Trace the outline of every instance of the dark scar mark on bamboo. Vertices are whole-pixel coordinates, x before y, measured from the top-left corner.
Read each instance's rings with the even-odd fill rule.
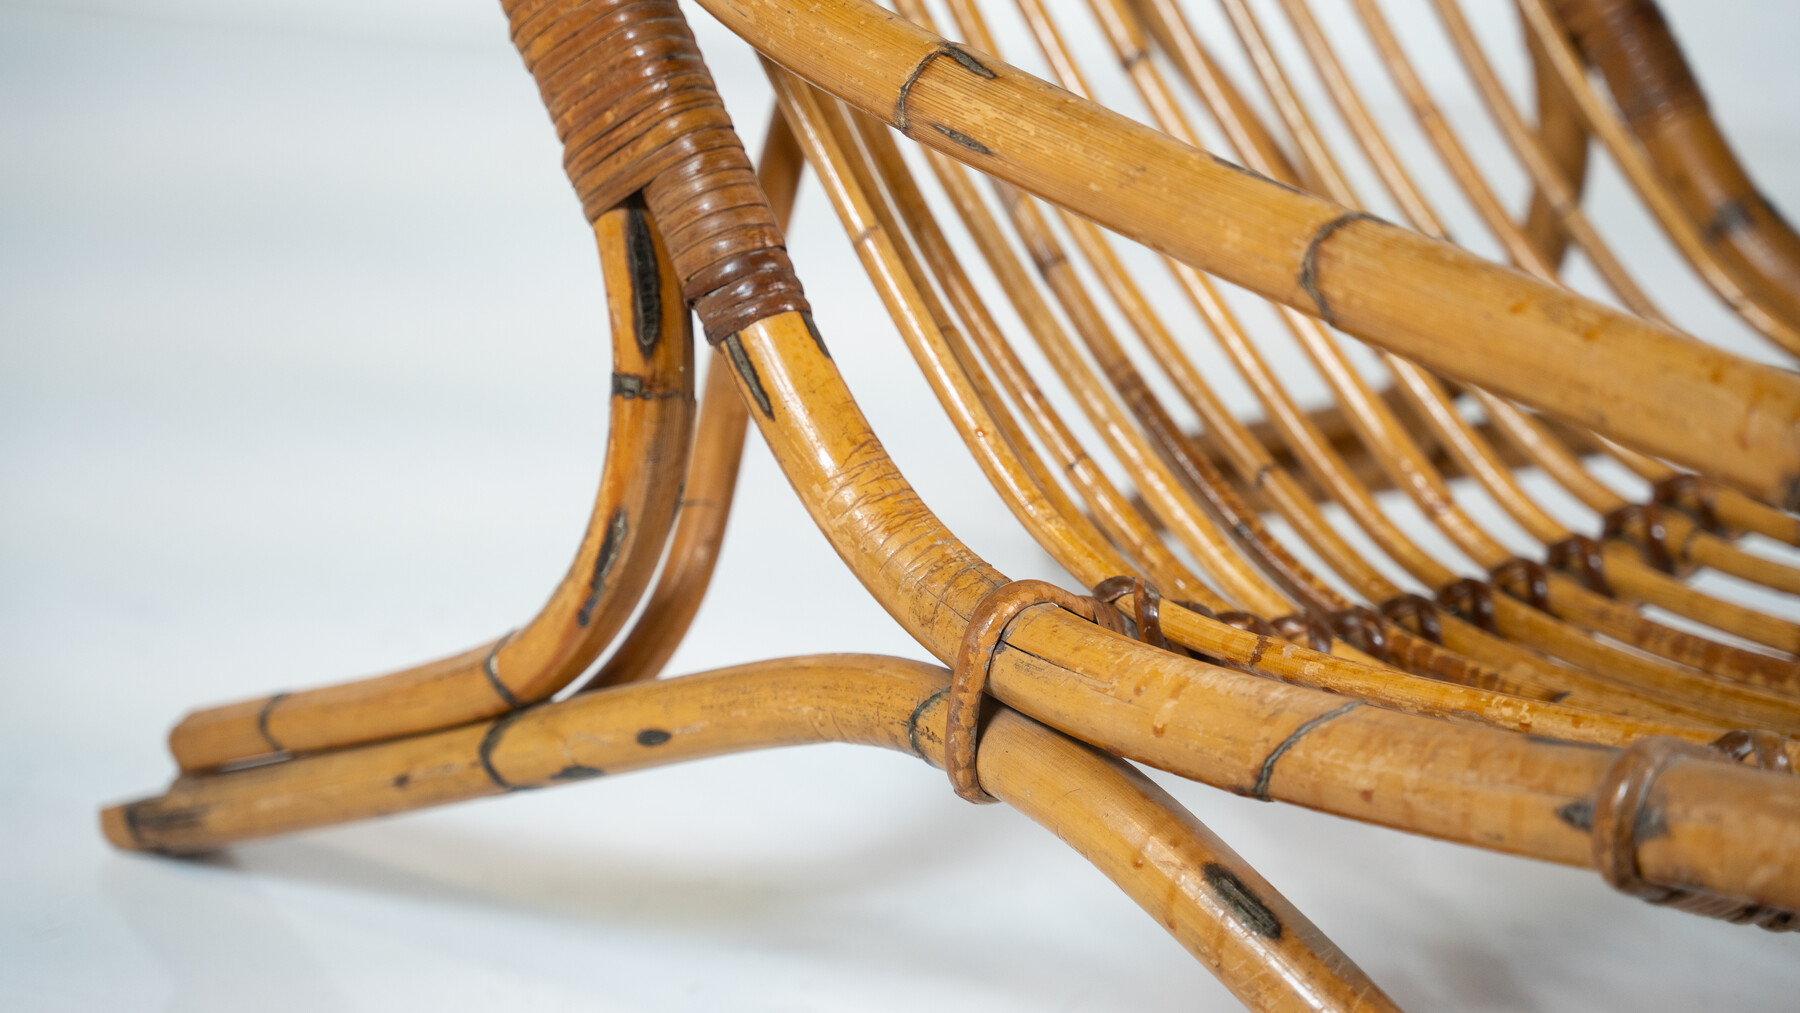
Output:
[[[614,372],[611,378],[611,395],[628,399],[649,400],[674,399],[684,397],[684,392],[678,389],[666,390],[656,390],[651,387],[644,377],[633,374]]]
[[[1715,206],[1713,215],[1704,229],[1704,236],[1709,243],[1716,243],[1739,231],[1746,229],[1753,224],[1750,207],[1742,201],[1735,199],[1726,199]]]
[[[586,628],[592,620],[609,575],[623,549],[628,527],[626,512],[622,508],[613,514],[609,521],[606,533],[596,556],[593,573],[589,585],[589,595],[577,615],[577,622],[580,627]]]
[[[910,714],[907,723],[907,730],[908,740],[913,752],[921,759],[925,760],[925,755],[917,740],[918,723],[924,712],[946,696],[949,691],[947,687],[935,692],[920,703]]]
[[[500,649],[509,641],[517,630],[507,633],[495,641],[483,662],[482,671],[496,694],[509,709],[515,709],[520,706],[520,702],[500,678],[497,666],[497,656]]]
[[[637,346],[646,355],[651,353],[660,339],[662,327],[661,279],[654,243],[641,193],[632,197],[627,203],[627,214],[625,231],[626,265],[631,288],[632,325]]]
[[[896,128],[905,134],[909,128],[906,105],[912,88],[932,61],[940,57],[948,57],[969,72],[985,79],[994,79],[997,75],[966,51],[950,43],[942,42],[919,61],[903,82],[897,95],[893,121]]]
[[[561,783],[589,779],[603,775],[604,771],[599,768],[581,764],[569,764],[551,776],[549,780]]]
[[[269,725],[270,714],[275,708],[291,694],[283,692],[273,695],[266,700],[258,712],[256,722],[257,729],[260,735],[273,751],[278,753],[286,751],[284,746],[272,735]]]
[[[206,805],[165,808],[159,808],[150,803],[137,803],[127,808],[127,824],[135,840],[141,840],[141,835],[146,832],[154,834],[196,829],[204,825],[206,815],[211,807]]]
[[[726,338],[723,343],[731,363],[748,388],[752,398],[765,417],[773,419],[772,404],[761,382],[759,374],[743,348],[739,336],[734,333]]]
[[[129,803],[123,807],[123,814],[128,833],[134,844],[141,848],[151,848],[152,846],[145,842],[142,836],[138,812],[139,808],[147,803],[144,802]]]
[[[802,311],[800,316],[809,334],[820,352],[825,358],[830,359],[831,355],[817,326],[810,312]]]
[[[501,717],[490,724],[478,747],[478,757],[480,764],[494,785],[507,792],[521,790],[527,786],[516,785],[508,781],[497,771],[492,761],[492,754],[507,727],[519,718],[528,713],[528,709],[521,709]]]
[[[983,143],[953,128],[939,124],[932,124],[933,128],[960,145],[979,154],[986,155],[991,155],[992,151]]]
[[[1261,801],[1271,801],[1268,790],[1276,763],[1281,756],[1290,749],[1303,737],[1321,725],[1360,706],[1362,701],[1353,701],[1331,711],[1313,718],[1303,723],[1269,753],[1262,764],[1256,782],[1251,791],[1251,795]]]
[[[673,737],[671,732],[657,728],[647,728],[637,732],[636,741],[640,746],[652,747],[661,745],[669,741]]]
[[[393,778],[390,783],[393,788],[399,789],[403,789],[410,783],[411,779],[410,773],[401,773]]]
[[[1319,318],[1328,324],[1333,324],[1334,320],[1326,299],[1317,286],[1317,258],[1323,243],[1339,230],[1358,221],[1380,222],[1380,219],[1366,213],[1353,211],[1344,214],[1323,224],[1313,236],[1303,255],[1297,281],[1300,286],[1314,302]]]
[[[1555,811],[1556,817],[1562,822],[1580,831],[1591,832],[1594,814],[1594,805],[1591,801],[1581,800],[1558,807]]]
[[[1269,638],[1258,635],[1251,655],[1247,663],[1247,667],[1252,668],[1259,664],[1271,642]]]
[[[1277,940],[1282,936],[1282,924],[1278,918],[1247,884],[1230,869],[1215,861],[1204,864],[1202,871],[1207,884],[1218,899],[1227,906],[1240,922],[1252,931],[1268,939]]]

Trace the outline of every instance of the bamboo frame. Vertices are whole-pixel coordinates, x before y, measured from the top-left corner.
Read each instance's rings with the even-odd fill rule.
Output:
[[[1508,129],[1539,191],[1524,225],[1507,218],[1367,0],[1356,5],[1397,83],[1521,274],[1453,248],[1301,0],[1282,1],[1340,113],[1421,235],[1368,217],[1243,0],[1222,0],[1293,145],[1291,155],[1181,20],[1172,0],[1091,0],[1122,62],[1166,134],[1093,104],[1045,5],[1019,2],[1067,93],[1005,65],[968,0],[950,4],[971,48],[936,37],[916,0],[900,5],[917,26],[856,0],[820,0],[801,18],[770,0],[701,1],[763,53],[780,102],[757,187],[740,174],[735,139],[669,1],[516,0],[513,29],[568,145],[568,171],[593,219],[614,332],[613,422],[595,515],[569,575],[524,631],[453,658],[375,679],[196,712],[171,737],[183,774],[164,795],[105,810],[101,825],[116,846],[186,854],[260,836],[726,752],[829,738],[906,750],[949,770],[960,794],[1004,799],[1074,844],[1253,1008],[1390,1008],[1393,1004],[1267,883],[1119,756],[1234,791],[1495,850],[1597,869],[1620,889],[1720,916],[1786,929],[1800,899],[1800,747],[1800,725],[1800,627],[1700,594],[1617,538],[1593,546],[1612,588],[1519,564],[1452,499],[1439,459],[1474,479],[1550,550],[1575,538],[1514,480],[1516,462],[1538,463],[1645,549],[1793,589],[1800,574],[1743,552],[1697,517],[1630,504],[1594,480],[1549,418],[1601,433],[1600,446],[1659,482],[1679,477],[1646,450],[1738,488],[1681,487],[1739,527],[1796,533],[1789,506],[1800,470],[1800,379],[1714,350],[1667,327],[1616,257],[1601,272],[1637,317],[1582,299],[1556,281],[1565,240],[1606,261],[1611,253],[1577,208],[1585,132],[1616,133],[1547,6],[1526,0],[1545,131]],[[803,156],[821,182],[901,335],[985,476],[1038,543],[1102,600],[1027,596],[941,524],[893,465],[845,386],[779,250]],[[753,421],[814,521],[868,591],[927,650],[956,670],[869,656],[795,658],[653,683],[693,617],[717,557],[747,422]],[[1142,497],[1135,503],[1100,470],[996,326],[883,121],[915,141],[1009,301]],[[1271,412],[1272,431],[1254,431],[1226,410],[1098,226],[1156,249]],[[1344,505],[1384,551],[1448,601],[1463,582],[1386,517],[1346,450],[1379,471],[1494,578],[1463,593],[1465,617],[1419,605],[1330,529],[1314,494]],[[1785,344],[1782,235],[1756,215],[1692,256],[1695,268],[1763,333]],[[1270,299],[1338,396],[1335,416],[1304,414],[1212,285],[1211,274]],[[1642,154],[1607,141],[1673,235],[1694,228],[1695,194],[1742,187],[1722,139],[1676,168],[1694,178],[1679,201]],[[1056,226],[1206,427],[1198,439],[1181,431],[1106,321]],[[1152,42],[1183,73],[1250,166],[1204,155],[1151,55]],[[1353,369],[1328,326],[1384,348],[1410,422]],[[1380,616],[1295,559],[1253,507],[1273,507]],[[1633,601],[1651,601],[1785,653],[1745,649],[1653,624]],[[695,425],[688,304],[719,348]],[[1715,131],[1701,108],[1639,133],[1649,150]],[[1468,67],[1486,66],[1453,0],[1436,0]],[[1457,412],[1456,389],[1479,399],[1513,455]],[[547,703],[622,633],[618,648],[577,696]],[[643,72],[578,75],[584,45]],[[994,175],[1008,235],[964,167]],[[767,290],[776,298],[753,313],[717,300]],[[1675,421],[1656,409],[1677,394],[1695,407]],[[1496,94],[1493,111],[1516,129],[1524,120]],[[749,263],[748,281],[699,284]],[[978,725],[982,692],[999,703]]]

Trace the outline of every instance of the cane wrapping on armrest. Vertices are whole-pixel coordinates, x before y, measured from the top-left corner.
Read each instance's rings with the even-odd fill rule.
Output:
[[[536,81],[565,149],[564,166],[591,222],[639,190],[662,231],[686,299],[700,317],[708,340],[715,343],[759,320],[786,311],[811,312],[785,250],[782,230],[756,182],[754,170],[738,138],[675,0],[515,0],[506,4],[514,41]]]

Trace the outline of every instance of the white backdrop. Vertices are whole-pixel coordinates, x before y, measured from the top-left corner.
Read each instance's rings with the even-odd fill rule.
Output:
[[[100,841],[96,807],[157,789],[171,773],[161,737],[186,707],[382,670],[465,647],[526,618],[561,573],[584,521],[605,435],[606,339],[598,271],[551,131],[492,0],[0,0],[0,635],[8,646],[0,730],[0,1008],[224,1010],[1181,1010],[1235,1008],[1223,989],[1081,859],[1010,810],[965,805],[914,759],[837,745],[733,757],[256,844],[201,863],[119,854]],[[1800,984],[1795,941],[1651,908],[1612,893],[1593,875],[1446,845],[1163,779],[1406,1007],[1417,1010],[1789,1008]],[[838,564],[753,436],[715,586],[671,672],[830,649],[923,656]],[[1009,575],[1058,578],[964,457],[859,272],[829,209],[807,186],[790,242],[839,365],[899,464],[952,529]],[[1735,142],[1778,205],[1800,208],[1800,145],[1792,4],[1665,2]],[[1601,222],[1658,273],[1654,290],[1693,328],[1752,350],[1603,175]],[[685,4],[751,149],[766,119],[767,90],[749,50]],[[1389,5],[1410,35],[1435,31],[1418,2]],[[1513,32],[1505,4],[1475,0],[1483,22]]]

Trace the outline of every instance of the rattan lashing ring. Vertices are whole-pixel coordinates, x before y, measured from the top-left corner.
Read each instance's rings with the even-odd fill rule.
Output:
[[[1124,632],[1116,611],[1092,597],[1076,596],[1046,581],[1020,580],[998,586],[983,598],[971,616],[958,648],[946,697],[945,771],[957,796],[973,803],[987,804],[999,801],[983,789],[975,766],[981,706],[992,659],[1010,624],[1021,612],[1036,605],[1051,604],[1117,632]]]
[[[1625,748],[1601,780],[1591,818],[1591,836],[1595,866],[1605,881],[1619,891],[1650,903],[1739,924],[1753,924],[1771,931],[1790,931],[1800,927],[1800,918],[1792,911],[1699,891],[1648,882],[1640,873],[1638,853],[1640,835],[1654,829],[1658,822],[1651,796],[1658,779],[1670,764],[1685,759],[1732,764],[1752,756],[1758,768],[1793,773],[1780,737],[1767,732],[1735,730],[1704,746],[1665,736],[1648,736]]]

